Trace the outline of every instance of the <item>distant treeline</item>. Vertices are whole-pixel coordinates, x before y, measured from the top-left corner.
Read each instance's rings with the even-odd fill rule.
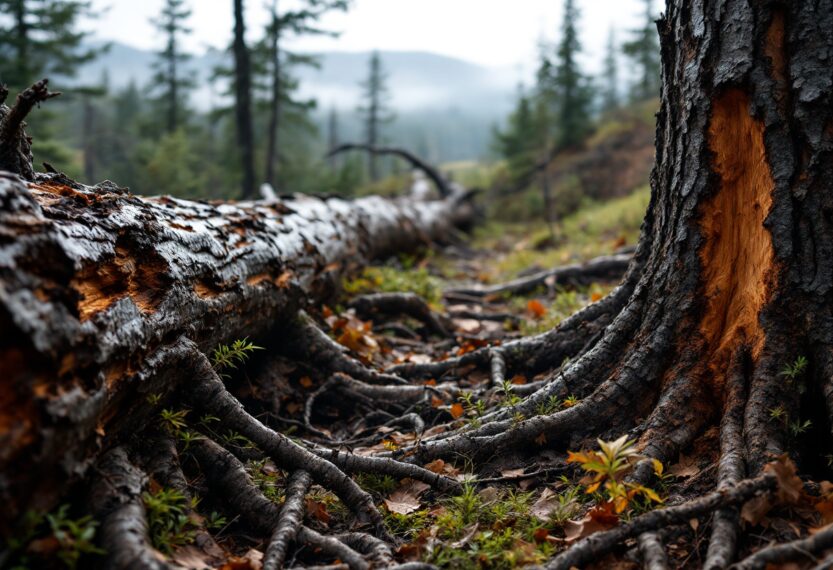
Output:
[[[355,117],[340,117],[335,111],[321,112],[313,100],[299,97],[298,69],[317,64],[315,57],[285,49],[286,39],[309,35],[334,35],[317,24],[326,12],[349,10],[350,0],[300,0],[292,10],[280,9],[277,0],[271,0],[269,23],[248,44],[242,0],[233,0],[224,6],[230,16],[228,65],[219,65],[205,81],[226,105],[199,112],[188,101],[197,84],[181,42],[188,35],[191,12],[186,0],[167,0],[154,22],[163,40],[154,62],[154,73],[149,83],[110,90],[106,73],[94,85],[77,86],[30,118],[37,164],[44,161],[89,184],[108,178],[138,193],[214,198],[254,197],[257,185],[267,182],[280,192],[331,192],[350,195],[368,182],[405,169],[393,161],[350,155],[325,160],[326,151],[351,136],[370,144],[401,144],[422,155],[435,155],[439,144],[418,128],[412,116],[395,125],[383,62],[377,53],[371,55]],[[558,44],[543,47],[534,89],[521,89],[515,110],[502,129],[492,132],[494,155],[505,160],[511,179],[521,177],[531,166],[560,151],[580,145],[602,113],[612,113],[620,104],[617,47],[611,36],[604,76],[595,80],[584,75],[575,60],[581,48],[577,32],[578,13],[573,0],[565,0],[565,15]],[[0,0],[0,79],[13,94],[44,76],[72,78],[79,67],[99,56],[107,46],[90,48],[84,24],[97,16],[89,0]],[[622,47],[640,74],[628,97],[637,101],[656,95],[659,82],[659,53],[650,0],[646,0],[646,22]],[[357,117],[363,128],[356,132]],[[484,136],[473,129],[472,136]]]

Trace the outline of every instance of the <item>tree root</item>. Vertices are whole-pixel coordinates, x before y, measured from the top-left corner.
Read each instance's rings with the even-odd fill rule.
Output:
[[[332,373],[341,372],[351,377],[371,383],[386,384],[407,384],[404,379],[394,374],[387,374],[378,372],[369,368],[348,354],[348,349],[337,343],[318,327],[316,323],[305,313],[301,312],[290,330],[285,336],[290,341],[287,346],[287,350],[297,359],[306,362],[314,363],[317,367],[324,369]]]
[[[285,502],[281,509],[278,522],[272,534],[263,562],[263,570],[279,570],[282,566],[289,544],[294,540],[303,521],[304,507],[304,497],[311,483],[311,478],[307,472],[298,470],[292,475],[287,486]]]
[[[336,466],[308,451],[282,434],[276,433],[248,414],[241,404],[228,392],[206,358],[195,349],[193,353],[195,378],[193,385],[189,387],[188,397],[196,406],[217,417],[229,428],[243,434],[280,465],[292,470],[302,469],[308,471],[316,482],[326,488],[333,490],[346,505],[357,514],[360,520],[370,523],[380,536],[386,536],[381,515],[374,505],[372,498]]]
[[[369,570],[370,564],[357,552],[343,542],[333,537],[325,536],[305,526],[301,526],[297,535],[297,540],[314,547],[330,557],[343,561],[352,570]]]
[[[734,570],[762,570],[770,564],[779,564],[792,561],[817,561],[816,555],[833,547],[833,523],[825,527],[809,537],[782,544],[778,544],[761,549],[733,566]],[[828,569],[830,566],[821,566]]]
[[[132,464],[123,448],[117,447],[107,452],[100,458],[95,467],[95,476],[89,498],[90,507],[94,515],[101,523],[101,543],[106,553],[106,567],[130,570],[168,570],[172,567],[151,547],[147,532],[147,525],[144,506],[141,499],[142,491],[147,481],[146,475]]]
[[[737,354],[731,365],[727,379],[727,390],[720,435],[720,457],[718,465],[718,490],[732,487],[745,476],[743,440],[743,416],[746,403],[742,358]],[[715,513],[712,524],[712,530],[703,570],[716,570],[727,568],[735,558],[740,528],[739,512],[737,507],[728,507],[719,510]]]
[[[354,309],[363,318],[369,318],[377,314],[385,314],[390,315],[403,314],[423,323],[433,332],[443,337],[450,337],[448,318],[444,316],[436,314],[421,297],[413,293],[406,292],[404,293],[380,293],[361,295],[351,299],[348,306]]]
[[[556,286],[577,286],[588,285],[600,281],[614,282],[620,280],[625,274],[633,256],[629,254],[615,254],[595,258],[581,264],[568,265],[536,273],[530,276],[519,278],[504,284],[466,288],[458,288],[449,290],[445,293],[453,297],[464,296],[478,298],[509,294],[517,295],[530,292],[540,287],[546,287],[551,290]]]
[[[767,474],[754,479],[745,480],[730,488],[720,490],[680,505],[655,510],[639,516],[628,523],[607,531],[594,533],[578,542],[546,564],[546,570],[568,570],[573,567],[581,567],[611,552],[626,540],[671,525],[687,523],[691,519],[718,509],[745,503],[760,492],[773,490],[777,483],[774,475]]]
[[[638,536],[638,543],[639,551],[643,561],[643,570],[666,570],[669,568],[667,556],[661,538],[657,532],[645,532]]]

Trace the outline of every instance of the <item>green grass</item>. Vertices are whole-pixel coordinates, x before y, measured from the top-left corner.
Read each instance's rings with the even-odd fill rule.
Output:
[[[643,187],[629,196],[602,203],[590,203],[560,222],[557,228],[561,243],[556,247],[540,250],[534,247],[549,238],[549,229],[542,223],[509,224],[494,222],[487,223],[476,230],[474,245],[484,249],[506,249],[520,242],[524,247],[517,247],[496,261],[491,278],[493,282],[503,281],[517,277],[518,273],[536,265],[543,269],[581,261],[612,252],[619,241],[634,245],[638,238],[640,227],[650,199],[649,187]]]
[[[355,295],[378,292],[411,292],[420,296],[428,302],[435,305],[440,303],[442,295],[441,283],[439,279],[433,276],[424,268],[381,266],[366,267],[357,277],[345,279],[343,283],[343,290],[349,295]]]

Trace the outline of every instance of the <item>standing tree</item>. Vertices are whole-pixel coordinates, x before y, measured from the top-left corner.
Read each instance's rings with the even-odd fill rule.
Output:
[[[542,60],[538,73],[539,91],[552,109],[555,130],[556,148],[560,150],[577,146],[591,130],[591,111],[593,95],[589,80],[581,72],[577,58],[582,49],[577,28],[579,13],[574,0],[565,0],[561,36],[555,53],[554,62],[546,52],[542,53]]]
[[[0,0],[0,55],[0,84],[5,85],[13,94],[21,91],[43,77],[57,75],[73,78],[79,66],[95,58],[102,50],[82,46],[87,33],[77,29],[81,19],[95,17],[90,0]],[[55,115],[47,110],[32,131],[35,136],[38,154],[41,159],[65,166],[71,159],[69,151],[54,140],[52,124]]]
[[[388,76],[383,67],[378,51],[373,51],[369,63],[369,70],[368,77],[362,84],[364,104],[358,110],[363,119],[365,144],[370,148],[376,148],[381,142],[381,129],[383,125],[392,121],[394,117],[388,106],[390,98],[386,84]],[[368,168],[371,180],[376,182],[379,178],[377,156],[371,152],[368,156]]]
[[[164,567],[148,544],[141,495],[144,473],[131,463],[132,427],[151,424],[161,408],[184,426],[188,408],[209,415],[213,426],[189,440],[210,486],[263,537],[271,535],[264,568],[280,568],[290,541],[317,544],[351,557],[352,567],[367,567],[364,556],[389,537],[374,499],[346,473],[362,472],[414,478],[449,492],[462,490],[456,481],[421,466],[436,458],[463,460],[471,467],[497,458],[491,469],[530,465],[529,456],[549,447],[547,461],[563,470],[553,455],[594,443],[595,437],[625,434],[615,445],[606,443],[604,472],[632,469],[625,480],[606,480],[605,492],[646,484],[685,449],[697,464],[713,463],[716,492],[620,521],[612,510],[591,511],[579,531],[593,533],[569,544],[544,566],[550,570],[584,567],[637,539],[647,568],[667,568],[660,530],[697,520],[711,534],[704,567],[729,568],[741,548],[739,506],[754,498],[752,517],[806,493],[788,463],[766,464],[791,451],[803,469],[814,467],[830,441],[833,410],[833,160],[833,64],[833,0],[795,2],[672,0],[661,23],[663,77],[651,201],[634,259],[620,287],[544,334],[478,349],[438,362],[400,364],[380,373],[347,360],[324,332],[296,314],[302,288],[321,292],[357,256],[387,253],[397,244],[448,225],[453,202],[406,204],[367,199],[351,205],[308,198],[285,204],[228,206],[136,198],[108,185],[96,188],[72,187],[58,174],[27,186],[6,177],[1,184],[0,320],[11,332],[2,342],[4,380],[13,388],[0,403],[4,445],[0,460],[7,525],[34,500],[47,505],[101,448],[107,450],[93,468],[93,500],[110,566]],[[275,363],[243,381],[246,406],[236,398],[204,351],[247,334],[260,334],[313,367],[337,364],[354,377],[336,375],[335,397],[381,406],[409,394],[423,402],[427,391],[388,374],[450,379],[473,366],[491,366],[491,386],[503,386],[506,374],[543,375],[528,387],[529,394],[467,423],[450,424],[390,450],[357,455],[318,442],[304,446],[263,424],[255,414],[267,415],[254,387],[275,386]],[[325,541],[303,524],[303,499],[311,480],[334,491],[379,540],[349,532]],[[210,441],[227,429],[238,433],[291,474],[284,511],[265,498],[240,461]],[[760,549],[736,566],[742,570],[817,558],[833,547],[833,526],[826,526],[805,540]],[[23,98],[0,119],[0,132],[20,129]],[[791,424],[800,419],[816,426],[803,447],[795,445]],[[159,468],[183,480],[175,450],[164,455]],[[619,454],[630,436],[639,455]],[[613,517],[617,525],[607,531],[591,532]],[[48,97],[42,83],[30,95]],[[697,476],[694,493],[710,479]]]
[[[243,0],[233,0],[234,24],[234,38],[232,48],[234,59],[235,124],[239,151],[242,169],[242,180],[241,199],[251,199],[255,193],[254,154],[254,136],[252,116],[252,80],[250,54],[245,38],[245,20]]]
[[[193,74],[184,73],[181,66],[190,59],[190,55],[183,52],[180,41],[181,36],[192,33],[184,23],[191,15],[191,10],[186,5],[184,0],[166,0],[159,18],[153,20],[154,25],[166,38],[166,47],[158,53],[158,59],[154,64],[155,73],[152,79],[152,89],[162,91],[159,100],[165,111],[165,128],[168,133],[172,133],[178,129],[182,123],[182,111],[185,106],[186,92],[194,86]]]
[[[615,31],[611,28],[609,31],[603,67],[602,77],[603,87],[601,106],[602,112],[609,113],[617,109],[620,105],[619,94],[619,78],[617,56],[617,46],[615,36]]]
[[[660,57],[659,40],[655,21],[656,17],[653,11],[654,0],[643,0],[645,7],[645,20],[643,26],[633,32],[633,39],[623,45],[623,51],[631,59],[638,70],[638,77],[632,88],[631,97],[636,101],[645,100],[659,96],[660,87]]]
[[[315,23],[326,13],[333,10],[347,10],[348,0],[306,0],[295,10],[279,13],[277,0],[273,0],[270,10],[270,20],[263,40],[256,45],[254,52],[259,58],[260,67],[270,79],[270,88],[265,166],[265,181],[274,187],[280,188],[278,177],[279,166],[282,156],[279,142],[284,110],[304,116],[314,105],[314,101],[296,99],[295,94],[298,84],[291,74],[291,68],[298,65],[317,66],[318,58],[291,53],[283,48],[282,42],[290,36],[319,35],[334,35],[333,33],[315,27]]]

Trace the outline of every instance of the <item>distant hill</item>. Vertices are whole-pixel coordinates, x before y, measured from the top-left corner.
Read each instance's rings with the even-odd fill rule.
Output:
[[[516,73],[506,68],[489,68],[443,55],[425,52],[384,52],[379,53],[389,76],[389,88],[398,122],[390,127],[389,136],[393,142],[421,148],[433,160],[461,160],[481,157],[487,152],[491,125],[501,122],[511,109],[515,90]],[[321,113],[333,107],[339,110],[343,124],[342,133],[347,137],[355,137],[359,131],[354,114],[360,95],[360,83],[366,75],[369,56],[367,52],[328,52],[319,54],[321,65],[319,69],[299,68],[302,95],[317,99]],[[108,53],[80,69],[77,80],[85,84],[98,83],[106,75],[111,89],[121,89],[134,80],[141,88],[150,82],[154,53],[114,41]],[[222,101],[221,88],[212,93],[207,80],[212,70],[228,57],[222,51],[210,50],[201,55],[195,55],[187,67],[196,74],[200,87],[192,94],[192,104],[203,110]]]

